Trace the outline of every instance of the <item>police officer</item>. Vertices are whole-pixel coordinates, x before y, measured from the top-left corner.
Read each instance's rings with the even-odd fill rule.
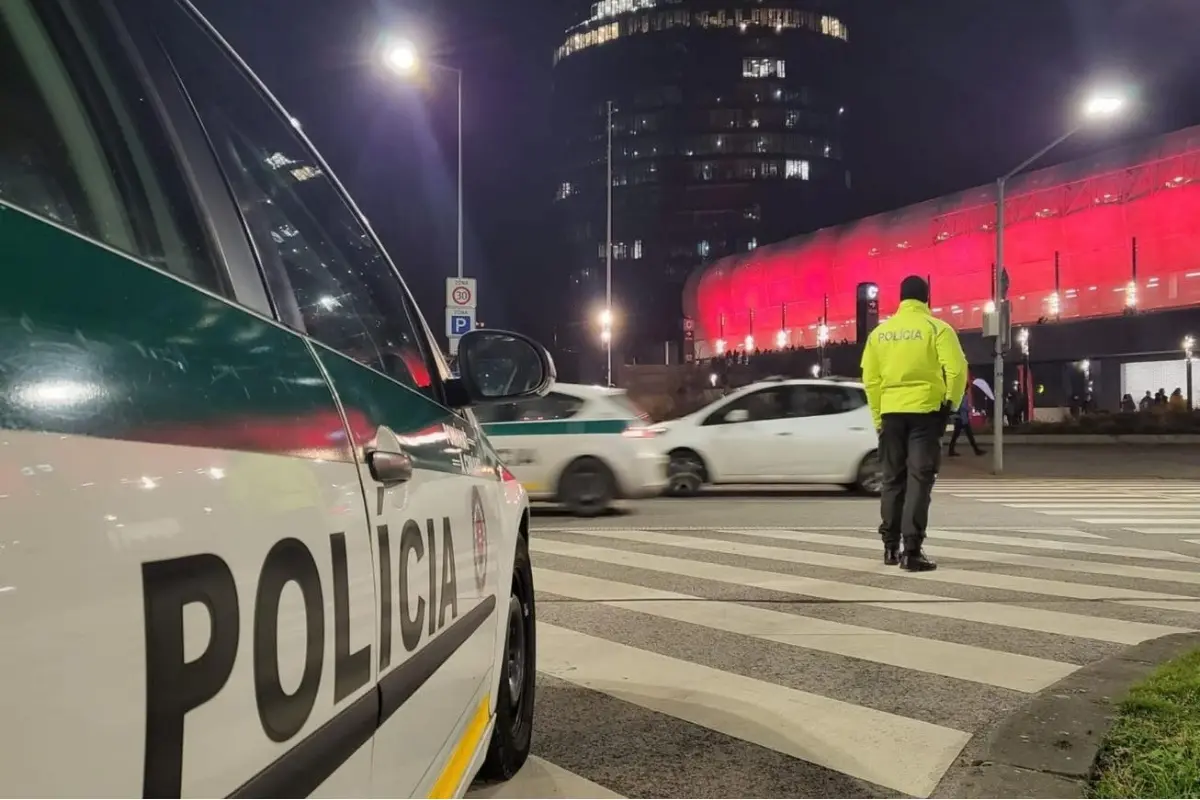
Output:
[[[900,304],[895,314],[872,331],[865,345],[861,365],[870,408],[879,437],[879,451],[882,468],[881,517],[880,533],[884,544],[884,563],[915,572],[934,570],[937,564],[925,556],[922,549],[933,485],[939,468],[941,439],[951,415],[964,396],[967,378],[967,363],[955,330],[948,324],[934,317],[929,307],[929,285],[920,276],[908,276],[900,285]]]

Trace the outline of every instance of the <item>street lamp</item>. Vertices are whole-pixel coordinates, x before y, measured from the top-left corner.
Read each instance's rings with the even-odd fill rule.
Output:
[[[405,77],[412,76],[424,66],[454,74],[457,81],[457,277],[462,278],[464,274],[463,153],[463,70],[430,61],[424,61],[416,48],[410,41],[396,40],[387,44],[383,50],[382,60],[385,66],[392,71]]]
[[[606,355],[606,375],[605,382],[606,386],[612,386],[612,334],[613,316],[611,308],[606,306],[599,314],[599,320],[601,327],[600,338],[605,347]]]
[[[1008,321],[1005,300],[1008,278],[1004,265],[1005,201],[1006,185],[1009,179],[1021,172],[1090,123],[1115,117],[1125,110],[1127,103],[1123,96],[1113,93],[1096,93],[1089,97],[1082,106],[1080,118],[1063,134],[1001,177],[997,179],[996,227],[996,248],[993,293],[995,312],[1000,315],[995,332],[993,385],[996,391],[994,419],[1002,420],[1001,406],[1004,382],[1004,349],[1007,337],[1005,327]],[[993,438],[993,470],[995,474],[1003,473],[1003,424],[995,426]]]

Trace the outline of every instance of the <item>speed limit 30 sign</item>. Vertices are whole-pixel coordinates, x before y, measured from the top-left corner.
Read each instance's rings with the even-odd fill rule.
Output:
[[[446,308],[468,309],[477,307],[476,280],[472,278],[448,278],[446,284]]]

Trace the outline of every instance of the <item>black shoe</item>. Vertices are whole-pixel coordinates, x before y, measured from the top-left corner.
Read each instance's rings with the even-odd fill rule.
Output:
[[[947,454],[948,456],[953,457],[957,457],[959,454],[953,450],[949,450]]]
[[[929,559],[920,550],[913,553],[906,553],[901,556],[900,561],[900,565],[903,570],[911,572],[919,572],[932,571],[937,569],[937,563]]]
[[[884,564],[890,566],[897,566],[900,562],[900,548],[896,546],[885,545],[884,552]]]

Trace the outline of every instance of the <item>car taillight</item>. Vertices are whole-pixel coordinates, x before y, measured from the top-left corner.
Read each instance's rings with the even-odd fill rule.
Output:
[[[500,468],[500,478],[502,482],[517,482],[516,478],[507,467],[502,465]]]
[[[654,438],[660,432],[657,428],[641,426],[629,426],[621,434],[628,438]]]

